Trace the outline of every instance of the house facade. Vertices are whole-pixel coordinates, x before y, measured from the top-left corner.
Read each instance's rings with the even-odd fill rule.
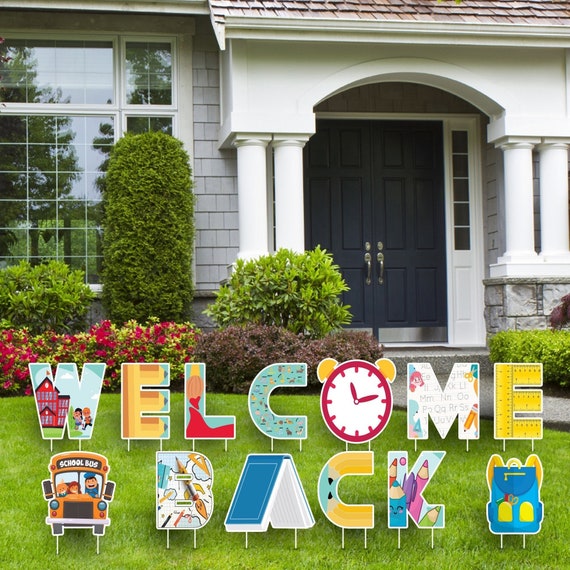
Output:
[[[332,253],[351,289],[344,300],[352,306],[354,328],[369,329],[384,343],[434,343],[455,346],[485,346],[487,334],[510,328],[544,328],[553,307],[570,288],[568,145],[570,141],[570,2],[418,2],[377,1],[370,3],[249,1],[64,1],[0,0],[0,33],[13,60],[4,66],[0,134],[0,261],[53,256],[85,269],[90,283],[97,287],[100,264],[99,179],[110,145],[125,132],[160,129],[182,139],[191,157],[197,198],[195,268],[198,325],[201,308],[210,301],[237,257],[250,258],[284,247],[299,251],[320,245]]]

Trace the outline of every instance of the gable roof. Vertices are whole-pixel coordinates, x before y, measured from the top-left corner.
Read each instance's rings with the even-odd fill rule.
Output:
[[[260,28],[261,21],[269,23],[277,19],[281,21],[280,28],[284,27],[286,21],[290,23],[310,20],[314,23],[328,21],[328,28],[334,27],[333,23],[358,23],[394,25],[400,24],[415,25],[466,25],[487,27],[492,26],[555,27],[570,26],[570,1],[554,0],[463,0],[459,3],[454,0],[209,0],[213,25],[224,35],[224,28],[245,25]],[[570,30],[565,35],[570,35]]]

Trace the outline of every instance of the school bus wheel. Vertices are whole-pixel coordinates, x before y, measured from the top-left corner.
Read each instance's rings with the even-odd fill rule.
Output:
[[[62,524],[55,524],[55,522],[52,526],[52,531],[53,535],[63,535],[64,533],[64,529]]]

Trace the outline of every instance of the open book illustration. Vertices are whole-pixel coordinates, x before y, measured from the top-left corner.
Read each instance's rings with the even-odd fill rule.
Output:
[[[312,527],[315,522],[292,457],[288,454],[251,454],[247,457],[225,521],[225,527],[228,532],[265,532],[270,524],[273,528],[304,529]]]

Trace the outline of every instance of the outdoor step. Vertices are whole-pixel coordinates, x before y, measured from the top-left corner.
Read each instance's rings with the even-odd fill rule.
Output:
[[[401,377],[407,374],[407,364],[413,362],[424,362],[430,363],[436,375],[446,377],[451,371],[455,362],[462,362],[479,363],[480,367],[480,376],[493,377],[493,366],[489,358],[489,351],[485,348],[469,348],[433,347],[384,347],[384,357],[392,360],[396,366],[398,374]]]

